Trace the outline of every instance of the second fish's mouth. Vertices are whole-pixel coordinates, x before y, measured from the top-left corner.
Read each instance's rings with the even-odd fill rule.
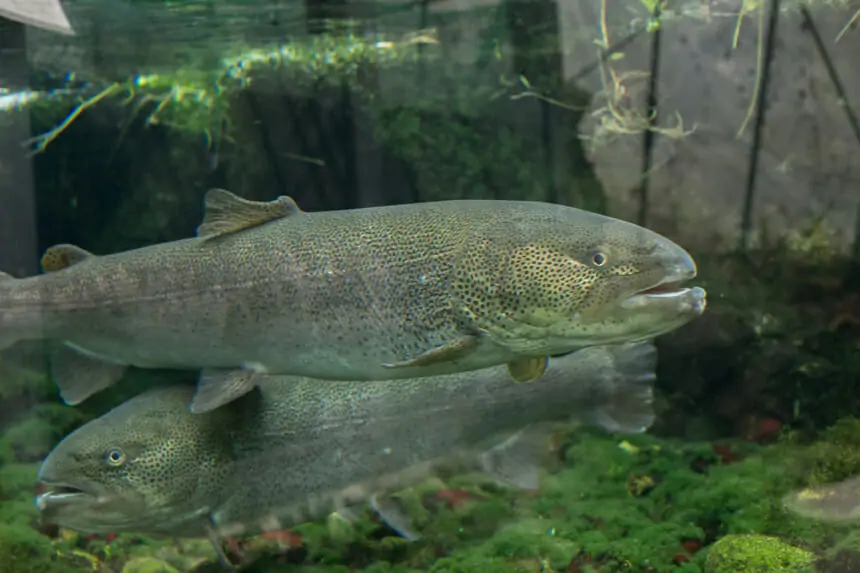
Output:
[[[78,487],[65,484],[49,484],[42,482],[37,487],[37,496],[35,502],[38,509],[42,512],[50,506],[63,505],[76,502],[88,498],[93,498],[94,495]]]

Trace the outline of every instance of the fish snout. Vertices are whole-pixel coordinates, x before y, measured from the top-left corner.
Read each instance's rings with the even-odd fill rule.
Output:
[[[697,266],[692,256],[684,249],[672,241],[664,237],[660,237],[656,240],[655,249],[655,254],[661,262],[663,267],[667,273],[666,282],[680,283],[697,277]]]

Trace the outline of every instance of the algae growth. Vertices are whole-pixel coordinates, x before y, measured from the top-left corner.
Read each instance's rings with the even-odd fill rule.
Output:
[[[789,545],[776,538],[762,535],[750,534],[752,535],[733,535],[727,536],[716,542],[709,552],[705,567],[706,573],[733,573],[739,571],[750,573],[813,573],[815,558],[811,552]]]
[[[37,180],[40,213],[49,220],[39,230],[44,245],[71,240],[94,252],[112,252],[184,236],[199,222],[202,185],[232,189],[251,199],[269,200],[276,194],[291,194],[304,210],[390,203],[394,194],[424,200],[470,197],[551,200],[606,212],[606,198],[584,154],[577,126],[592,95],[560,84],[556,68],[516,69],[514,60],[519,51],[506,37],[507,9],[494,7],[428,15],[426,27],[410,32],[401,24],[326,21],[321,34],[295,34],[276,42],[229,38],[216,42],[206,57],[180,59],[178,66],[117,65],[104,70],[69,64],[67,74],[48,73],[51,54],[35,58],[31,91],[11,101],[5,120],[18,111],[32,114],[34,166],[43,175]],[[378,181],[361,184],[358,142],[374,148],[360,157],[374,170],[379,163]],[[553,129],[543,135],[519,120],[544,114]],[[472,50],[459,50],[458,39],[468,26],[474,44]],[[107,222],[96,216],[108,209],[114,213]],[[545,97],[564,103],[566,107],[545,104]],[[60,220],[72,225],[64,233]]]
[[[317,573],[332,571],[470,573],[509,571],[513,573],[589,571],[698,572],[722,573],[743,565],[743,570],[803,573],[801,566],[826,555],[836,540],[851,535],[849,528],[812,521],[785,511],[778,500],[807,479],[801,463],[806,448],[789,442],[765,446],[740,441],[689,443],[643,435],[617,438],[576,426],[561,426],[555,435],[541,492],[532,494],[512,491],[478,476],[470,475],[434,480],[403,494],[410,514],[425,538],[411,544],[397,537],[369,513],[352,525],[337,520],[299,525],[290,532],[271,533],[226,544],[228,555],[255,571],[280,571],[289,563],[293,570]],[[125,534],[104,539],[64,531],[36,530],[33,487],[36,465],[11,464],[2,468],[4,528],[2,555],[20,556],[10,573],[37,571],[106,571],[128,572],[217,570],[216,556],[206,540],[154,540]],[[652,485],[644,490],[634,486],[645,475]],[[776,558],[783,568],[757,569],[761,563],[772,564]],[[742,542],[745,551],[731,549]]]
[[[567,427],[558,432],[553,463],[540,493],[532,496],[506,490],[473,475],[425,484],[409,494],[412,517],[426,538],[413,545],[400,540],[369,514],[350,527],[335,519],[228,544],[228,553],[254,571],[495,573],[516,572],[713,572],[727,566],[750,571],[778,551],[780,563],[806,565],[814,555],[819,567],[860,561],[860,542],[849,526],[822,523],[785,512],[780,499],[798,488],[833,482],[860,472],[860,433],[850,417],[821,433],[835,418],[860,412],[854,388],[860,369],[855,344],[860,306],[846,294],[855,280],[837,270],[843,263],[814,229],[747,258],[699,257],[704,287],[719,294],[702,320],[660,341],[662,416],[653,436],[615,438]],[[278,182],[260,175],[273,164],[295,161],[319,165],[313,153],[268,155],[254,130],[261,121],[244,121],[241,110],[251,93],[264,94],[286,89],[312,97],[346,90],[357,99],[378,144],[410,166],[419,199],[490,196],[546,199],[552,196],[553,178],[533,137],[498,121],[547,98],[570,105],[561,119],[568,183],[556,196],[569,203],[605,211],[605,200],[582,155],[576,126],[591,95],[560,88],[551,78],[511,74],[508,55],[490,30],[480,38],[482,59],[442,78],[420,74],[427,62],[452,64],[443,39],[432,30],[370,37],[346,29],[269,48],[236,46],[215,64],[127,75],[65,80],[60,91],[35,91],[15,100],[15,107],[32,112],[43,136],[33,141],[42,172],[74,175],[74,197],[55,181],[41,193],[52,217],[65,204],[86,205],[80,196],[105,184],[59,165],[98,164],[93,170],[130,171],[131,201],[118,201],[116,221],[104,228],[85,220],[85,207],[74,214],[83,247],[114,251],[186,233],[197,221],[198,196],[188,192],[218,168],[236,189],[280,189]],[[57,572],[147,573],[220,570],[207,540],[158,540],[127,534],[102,539],[38,526],[33,505],[35,461],[62,435],[128,394],[113,393],[104,403],[75,410],[58,405],[46,377],[4,377],[1,397],[29,405],[4,427],[0,448],[0,568],[4,573]],[[726,562],[720,553],[742,541],[748,560]],[[398,78],[387,93],[370,80],[383,71]],[[137,146],[128,143],[144,131],[160,135]],[[197,157],[195,148],[212,149],[214,159]],[[783,441],[775,443],[777,427],[785,428]],[[170,150],[158,156],[143,147]],[[275,103],[294,105],[298,97]]]
[[[814,560],[819,571],[840,571],[840,565],[860,562],[860,543],[852,523],[827,523],[788,511],[782,502],[790,493],[818,484],[835,482],[860,472],[860,421],[848,415],[834,423],[823,423],[852,408],[854,362],[845,362],[856,325],[839,317],[839,302],[818,296],[843,269],[838,257],[807,257],[811,242],[796,238],[751,255],[755,264],[736,259],[704,260],[709,290],[728,293],[715,301],[704,326],[711,338],[691,336],[691,330],[660,340],[662,370],[657,394],[663,411],[652,435],[613,436],[571,425],[560,426],[550,443],[542,489],[534,494],[511,491],[475,474],[432,480],[400,495],[423,539],[407,544],[367,512],[352,526],[335,518],[225,544],[230,557],[253,571],[452,573],[637,572],[641,573],[751,571],[776,559],[785,573],[800,573]],[[9,453],[1,474],[3,522],[10,526],[2,553],[27,556],[20,571],[58,571],[149,572],[148,568],[198,572],[219,570],[215,554],[206,540],[157,540],[126,534],[104,539],[62,531],[36,530],[33,483],[36,466],[15,460],[26,448]],[[703,357],[735,357],[734,372],[719,371]],[[711,427],[691,436],[691,422],[704,419]],[[799,296],[825,301],[823,308],[798,304]],[[705,382],[699,394],[682,385],[698,377]],[[696,338],[695,347],[685,354],[689,338]],[[829,392],[821,393],[823,376],[830,385]],[[728,281],[735,289],[723,289],[716,282]],[[778,416],[782,424],[760,423]],[[736,543],[746,543],[744,551],[732,549]]]

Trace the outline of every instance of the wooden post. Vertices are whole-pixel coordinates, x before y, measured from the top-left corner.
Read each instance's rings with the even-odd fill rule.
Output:
[[[0,131],[0,269],[17,277],[29,276],[38,272],[37,259],[38,253],[35,191],[33,167],[28,148],[21,144],[32,136],[29,112],[7,113],[2,119],[3,127]],[[0,17],[0,86],[13,93],[28,89],[29,83],[24,24]]]
[[[541,88],[554,90],[560,86],[558,80],[562,75],[562,58],[560,45],[558,4],[549,0],[536,0],[527,3],[514,0],[505,0],[511,44],[514,50],[513,57],[514,72],[530,80],[541,81]],[[535,101],[534,123],[539,130],[541,143],[544,153],[544,161],[547,172],[553,173],[552,186],[542,200],[553,202],[564,202],[564,198],[560,191],[559,173],[556,167],[556,158],[558,147],[554,126],[557,121],[558,110],[543,98]],[[535,29],[543,32],[535,33]]]

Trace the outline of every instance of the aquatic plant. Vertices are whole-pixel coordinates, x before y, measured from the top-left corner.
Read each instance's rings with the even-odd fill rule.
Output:
[[[705,565],[705,573],[736,573],[740,571],[747,573],[810,573],[814,571],[815,557],[811,552],[788,544],[775,537],[756,534],[744,534],[740,535],[729,535],[719,540],[710,548]]]
[[[636,435],[623,440],[570,425],[561,425],[554,439],[541,492],[531,494],[513,491],[479,475],[460,475],[431,480],[399,495],[424,539],[412,544],[397,537],[369,511],[351,525],[337,519],[300,525],[289,532],[274,532],[226,544],[228,553],[260,571],[280,571],[287,562],[309,573],[340,571],[457,572],[508,571],[520,573],[576,571],[701,572],[707,560],[719,560],[721,538],[738,539],[750,533],[804,541],[805,550],[762,542],[753,548],[774,550],[785,564],[803,564],[802,556],[826,555],[834,540],[843,539],[851,530],[800,518],[782,510],[778,499],[797,485],[791,452],[802,446],[779,444],[765,447],[741,442],[689,443]],[[59,532],[52,541],[29,529],[36,513],[31,500],[34,465],[10,466],[0,478],[12,487],[3,493],[18,501],[4,505],[4,522],[28,533],[23,548],[37,542],[43,559],[92,560],[117,572],[130,563],[154,567],[164,563],[183,572],[215,562],[215,554],[205,539],[170,541],[125,534],[108,538]],[[631,488],[631,483],[648,477],[649,488]],[[783,573],[799,573],[802,569],[782,569]],[[745,571],[756,572],[754,559]]]
[[[850,477],[860,474],[860,420],[850,415],[837,421],[834,425],[823,431],[821,438],[804,450],[798,463],[808,470],[808,483],[812,486],[842,481]]]
[[[41,152],[72,124],[82,113],[106,100],[110,100],[130,108],[130,121],[138,114],[144,114],[146,125],[165,124],[177,129],[203,133],[212,146],[229,126],[231,98],[237,93],[252,86],[259,89],[288,86],[297,87],[350,84],[360,91],[359,72],[362,66],[389,65],[413,62],[418,58],[416,46],[437,44],[431,31],[406,34],[402,40],[369,40],[350,33],[343,35],[325,34],[286,44],[268,50],[234,48],[233,54],[224,56],[214,69],[180,68],[169,72],[140,74],[113,81],[71,82],[60,91],[27,92],[27,96],[6,103],[14,109],[40,108],[56,109],[55,102],[76,98],[78,102],[70,113],[52,129],[32,139],[31,143],[35,152]]]

